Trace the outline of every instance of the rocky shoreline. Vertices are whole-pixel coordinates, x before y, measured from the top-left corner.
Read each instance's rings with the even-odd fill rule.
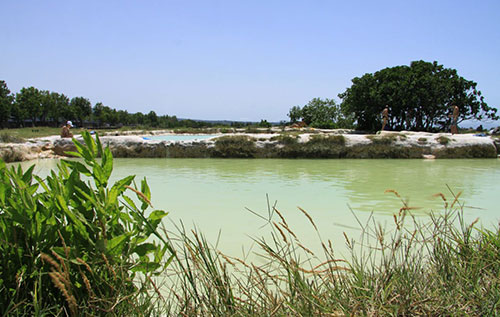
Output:
[[[169,131],[156,131],[146,134],[142,131],[125,133],[110,133],[100,137],[103,144],[110,147],[114,157],[149,158],[207,158],[214,157],[237,158],[422,158],[426,159],[441,158],[497,158],[500,146],[498,139],[485,135],[412,132],[407,131],[395,132],[383,132],[379,134],[357,134],[344,130],[307,130],[305,131],[266,131],[269,133],[218,133],[215,138],[180,141],[152,140],[147,137],[154,135],[164,135],[173,134]],[[43,138],[31,139],[24,143],[0,143],[0,157],[6,162],[13,162],[37,159],[65,157],[67,151],[76,151],[71,139],[63,139],[57,136]]]

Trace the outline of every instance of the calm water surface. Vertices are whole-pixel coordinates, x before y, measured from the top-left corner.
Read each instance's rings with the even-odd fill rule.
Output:
[[[137,182],[146,177],[152,191],[152,201],[155,208],[170,211],[167,227],[172,228],[181,220],[188,227],[197,226],[214,245],[220,232],[220,249],[230,254],[240,255],[242,247],[247,251],[253,243],[249,237],[260,237],[270,230],[262,227],[266,222],[245,209],[249,208],[267,218],[268,212],[266,194],[271,202],[287,218],[287,222],[305,243],[316,244],[317,235],[297,207],[302,207],[311,215],[318,226],[323,239],[330,239],[342,249],[344,244],[342,232],[346,231],[351,235],[359,235],[359,227],[350,209],[363,221],[373,212],[378,222],[391,223],[393,213],[398,212],[403,202],[393,194],[383,192],[387,189],[395,189],[412,207],[421,207],[413,213],[424,219],[432,209],[438,212],[443,210],[443,200],[432,195],[442,192],[450,200],[454,200],[449,188],[456,193],[462,191],[461,201],[465,206],[465,217],[471,221],[479,216],[484,226],[493,226],[499,220],[500,161],[495,159],[483,160],[347,160],[211,159],[116,159],[112,178],[116,180],[135,173]],[[39,160],[35,170],[42,175],[57,164],[55,160]],[[33,163],[22,163],[27,166]]]

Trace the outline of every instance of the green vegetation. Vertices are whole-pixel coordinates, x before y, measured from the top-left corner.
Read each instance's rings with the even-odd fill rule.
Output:
[[[359,130],[375,131],[381,128],[381,112],[387,105],[389,109],[389,125],[394,130],[436,131],[445,130],[450,123],[451,105],[456,104],[460,110],[459,121],[474,119],[481,120],[485,118],[497,120],[496,109],[488,106],[485,101],[475,82],[467,80],[457,74],[455,69],[445,68],[436,62],[414,61],[408,66],[400,66],[385,68],[372,74],[368,73],[362,76],[352,79],[352,86],[338,96],[342,99],[341,108],[343,112],[353,114]]]
[[[299,157],[312,158],[340,158],[345,156],[345,138],[341,135],[326,136],[318,135],[313,135],[307,143],[303,144],[303,154]]]
[[[9,133],[0,133],[0,143],[24,143],[26,140],[24,138],[13,135]]]
[[[451,140],[451,139],[445,136],[439,136],[439,137],[435,139],[437,140],[439,144],[444,145],[448,145]]]
[[[345,235],[345,242],[349,252],[342,260],[334,250],[339,241],[321,240],[319,253],[313,253],[311,246],[304,245],[279,211],[270,205],[266,216],[255,213],[269,224],[268,235],[254,240],[259,249],[260,258],[257,263],[222,253],[211,245],[199,231],[188,232],[181,225],[174,234],[159,225],[166,212],[152,209],[150,190],[145,179],[137,187],[131,175],[111,185],[108,181],[114,164],[110,149],[103,149],[98,136],[94,141],[88,133],[84,133],[85,146],[74,140],[80,160],[62,161],[57,172],[53,170],[45,180],[33,174],[33,166],[25,171],[0,164],[0,312],[4,315],[72,315],[140,316],[177,315],[187,316],[270,315],[284,316],[377,315],[458,315],[479,316],[500,314],[500,227],[490,230],[476,226],[478,222],[464,223],[460,192],[449,199],[442,193],[434,195],[443,199],[443,214],[431,214],[423,220],[412,215],[413,207],[402,200],[402,208],[394,214],[394,224],[383,228],[370,216],[362,226],[359,240]],[[253,143],[249,138],[223,137],[218,147],[243,155],[242,148],[252,148]],[[305,146],[320,147],[326,144],[344,147],[346,141],[340,136],[323,137],[318,135],[311,138]],[[321,237],[314,221],[306,211],[299,208],[314,234]],[[291,136],[277,136],[275,141],[290,145],[296,144]],[[386,190],[390,194],[401,197],[395,190]],[[126,192],[134,193],[136,199],[128,197]]]
[[[223,136],[216,139],[215,144],[215,148],[213,154],[214,157],[231,158],[252,158],[256,156],[257,149],[253,138],[246,136]]]
[[[169,252],[171,261],[174,253],[167,241],[158,232],[158,227],[166,212],[159,210],[150,211],[150,191],[145,179],[137,188],[132,175],[120,180],[112,186],[108,184],[113,167],[113,159],[109,148],[103,149],[97,136],[95,142],[88,133],[84,133],[85,146],[74,140],[78,152],[73,153],[84,161],[62,161],[57,172],[53,171],[45,180],[33,174],[33,166],[25,171],[13,167],[9,169],[0,160],[0,280],[0,314],[5,315],[56,315],[63,314],[75,316],[88,312],[98,315],[134,315],[151,313],[157,304],[147,292],[155,290],[152,278],[162,272],[169,261],[164,262],[164,255]],[[127,189],[137,197],[136,203],[125,194]]]
[[[4,125],[6,121],[10,118],[12,109],[12,105],[14,98],[11,94],[11,92],[8,88],[6,82],[2,80],[0,80],[0,128],[4,129]]]
[[[286,146],[293,146],[297,144],[298,142],[299,135],[293,134],[279,134],[281,135],[274,136],[270,138],[270,141],[276,141],[279,143],[278,144]]]
[[[372,135],[368,135],[367,138],[371,140],[373,144],[380,145],[390,145],[397,141],[397,135],[392,134],[388,134],[386,135],[378,136]]]
[[[307,125],[314,128],[323,128],[327,129],[340,128],[353,128],[353,124],[354,120],[352,116],[342,113],[339,106],[335,102],[333,99],[328,99],[323,100],[319,98],[313,98],[309,103],[302,107],[296,106],[291,108],[288,114],[291,122],[295,123],[302,120]]]
[[[497,148],[493,145],[469,145],[471,146],[457,147],[445,147],[434,152],[433,154],[438,158],[473,158],[497,158]]]
[[[424,144],[427,143],[427,138],[423,137],[419,138],[418,138],[417,142],[418,140],[418,143]]]
[[[125,110],[118,110],[98,102],[93,106],[86,97],[76,97],[70,98],[61,93],[44,90],[40,90],[35,87],[23,87],[19,92],[14,94],[9,90],[5,81],[0,80],[0,128],[12,127],[38,126],[58,127],[68,120],[80,126],[94,129],[99,128],[119,128],[123,126],[136,127],[143,129],[152,128],[172,129],[177,128],[204,128],[217,126],[214,123],[184,119],[179,119],[175,116],[163,115],[157,115],[154,111],[150,111],[146,114],[140,112],[134,113],[129,113]],[[225,124],[217,124],[221,126],[239,128],[250,126],[267,128],[272,125],[264,118],[260,123],[242,122],[229,122]]]

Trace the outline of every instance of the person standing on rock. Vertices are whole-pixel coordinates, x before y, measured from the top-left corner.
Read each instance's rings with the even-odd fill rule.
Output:
[[[457,121],[458,123],[459,110],[458,106],[454,105],[453,106],[453,112],[450,116],[452,119],[452,121],[450,129],[451,134],[457,134],[458,132]]]
[[[73,135],[70,131],[70,128],[73,126],[71,121],[66,121],[68,122],[64,125],[63,126],[61,130],[61,138],[69,138],[73,137]]]
[[[387,105],[383,110],[382,113],[382,120],[383,118],[382,129],[380,130],[384,131],[388,120],[389,110]]]

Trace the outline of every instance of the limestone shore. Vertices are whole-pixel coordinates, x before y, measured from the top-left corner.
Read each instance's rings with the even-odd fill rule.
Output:
[[[407,131],[393,132],[383,132],[379,134],[359,134],[346,130],[311,130],[295,131],[266,130],[261,133],[217,133],[215,137],[208,139],[195,139],[180,141],[150,140],[150,135],[170,135],[172,131],[163,131],[144,132],[108,133],[100,137],[103,144],[109,146],[115,157],[159,157],[222,157],[269,158],[436,158],[497,158],[500,146],[498,140],[488,135],[412,132]],[[30,139],[24,143],[0,143],[0,157],[6,162],[12,162],[46,158],[64,157],[66,151],[76,151],[71,139],[63,139],[58,136],[51,136],[42,138]],[[76,139],[82,139],[77,134]]]

